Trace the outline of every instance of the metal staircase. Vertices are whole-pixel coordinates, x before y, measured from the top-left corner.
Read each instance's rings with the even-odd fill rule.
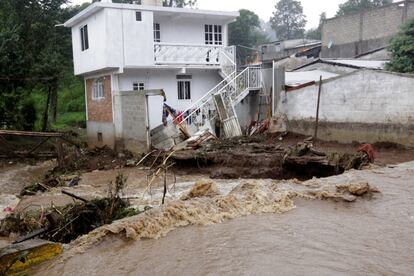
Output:
[[[251,90],[260,90],[262,87],[262,79],[260,67],[248,67],[238,73],[235,61],[235,47],[227,47],[221,53],[222,59],[221,69],[219,73],[223,78],[223,80],[183,112],[182,120],[178,122],[178,118],[169,121],[168,124],[179,124],[186,128],[190,134],[194,134],[202,130],[208,130],[213,134],[216,122],[218,119],[222,124],[224,132],[224,136],[228,138],[242,135],[241,129],[234,106],[238,104],[248,95]]]

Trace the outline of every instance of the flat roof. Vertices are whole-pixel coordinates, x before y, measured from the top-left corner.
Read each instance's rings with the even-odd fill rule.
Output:
[[[324,61],[328,61],[327,62],[340,64],[354,66],[362,68],[375,69],[384,69],[387,61],[370,60],[350,59],[324,59]]]
[[[312,71],[296,72],[286,72],[285,75],[285,84],[292,87],[299,86],[308,83],[315,82],[319,82],[321,75],[323,80],[325,80],[337,77],[340,74],[337,74],[325,71],[319,70],[310,70]]]
[[[84,20],[89,17],[96,12],[105,8],[122,9],[130,10],[147,11],[151,11],[166,15],[170,14],[191,15],[195,15],[215,17],[219,19],[227,20],[230,22],[236,19],[240,14],[238,11],[232,12],[205,10],[183,8],[179,8],[156,6],[141,5],[133,4],[111,3],[95,2],[64,23],[64,27],[71,27]]]

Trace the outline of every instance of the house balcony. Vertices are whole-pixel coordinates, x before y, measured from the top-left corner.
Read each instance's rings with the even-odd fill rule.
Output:
[[[201,66],[205,66],[218,67],[222,65],[226,62],[226,56],[223,56],[225,51],[227,47],[220,45],[202,45],[186,44],[160,43],[154,43],[154,56],[156,65],[180,65]]]

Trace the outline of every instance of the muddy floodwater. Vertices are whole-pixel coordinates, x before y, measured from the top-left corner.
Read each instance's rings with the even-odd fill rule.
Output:
[[[365,181],[381,191],[371,197],[359,198],[354,202],[345,202],[341,200],[307,200],[302,198],[294,199],[295,208],[285,212],[249,215],[206,226],[194,226],[180,227],[157,239],[128,240],[124,234],[108,235],[97,243],[95,235],[84,239],[91,239],[93,245],[83,249],[84,253],[69,250],[60,258],[37,269],[37,275],[284,275],[414,275],[414,163],[407,163],[392,168],[376,169],[364,171],[352,171],[342,175],[312,182],[332,185]]]

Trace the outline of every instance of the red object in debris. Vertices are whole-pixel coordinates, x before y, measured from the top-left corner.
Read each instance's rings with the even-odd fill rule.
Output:
[[[6,207],[6,209],[5,207],[3,211],[6,212],[10,212],[8,213],[13,212],[13,209],[10,207]]]
[[[183,113],[184,112],[180,111],[177,113],[176,120],[178,123],[182,123],[183,119]]]
[[[367,154],[370,162],[373,163],[375,159],[374,149],[372,145],[370,144],[363,144],[358,148],[358,152],[363,152]]]

